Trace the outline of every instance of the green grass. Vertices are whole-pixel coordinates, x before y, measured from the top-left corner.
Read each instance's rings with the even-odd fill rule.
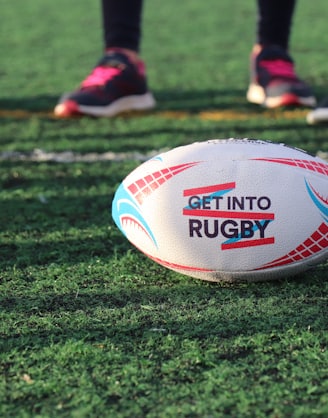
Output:
[[[110,216],[110,204],[118,184],[139,162],[131,160],[86,163],[36,162],[4,159],[0,166],[0,417],[108,417],[112,418],[223,417],[326,417],[328,413],[328,267],[327,263],[297,277],[270,283],[229,285],[202,282],[169,271],[147,259],[129,244],[115,226]],[[3,4],[0,31],[1,68],[0,73],[0,152],[21,152],[26,156],[36,149],[52,152],[73,151],[80,154],[96,152],[148,152],[210,138],[252,137],[282,142],[313,152],[328,152],[327,126],[310,127],[305,124],[304,113],[279,111],[267,112],[246,103],[245,92],[248,81],[248,55],[254,39],[256,14],[255,2],[210,0],[206,3],[191,0],[176,7],[174,0],[145,2],[143,55],[148,65],[149,81],[159,104],[154,112],[136,117],[120,117],[114,120],[55,120],[49,114],[62,92],[69,90],[79,83],[101,54],[100,9],[91,0],[46,2],[17,0]],[[292,49],[300,74],[312,84],[319,98],[328,94],[328,83],[326,19],[328,4],[321,0],[316,2],[299,2],[292,39]],[[203,119],[203,111],[229,111],[232,117],[221,120]],[[178,112],[186,112],[181,119]]]

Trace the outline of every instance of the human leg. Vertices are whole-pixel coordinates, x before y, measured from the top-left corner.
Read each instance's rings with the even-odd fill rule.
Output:
[[[258,16],[256,38],[256,43],[253,48],[251,56],[251,81],[247,93],[247,98],[249,102],[260,104],[269,108],[292,105],[296,105],[315,106],[315,99],[309,86],[296,75],[293,61],[288,52],[293,15],[295,10],[296,0],[257,0],[258,10]]]
[[[105,49],[116,48],[122,48],[138,52],[140,49],[142,13],[143,0],[120,0],[116,1],[110,0],[101,0],[102,11],[103,33]]]
[[[139,56],[141,33],[142,0],[102,0],[102,16],[105,54],[92,71],[75,91],[62,96],[54,111],[58,117],[67,117],[85,114],[95,116],[112,117],[122,112],[133,110],[146,110],[154,107],[155,101],[152,95],[148,90],[144,63]]]

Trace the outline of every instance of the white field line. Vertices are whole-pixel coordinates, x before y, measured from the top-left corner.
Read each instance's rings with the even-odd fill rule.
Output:
[[[85,162],[90,163],[103,161],[114,162],[130,161],[143,162],[159,154],[168,150],[168,149],[153,150],[146,153],[141,153],[136,151],[126,152],[113,152],[109,151],[104,153],[88,153],[82,154],[71,151],[55,152],[48,152],[40,149],[36,149],[30,152],[9,151],[0,152],[0,161],[16,161],[39,162],[49,162],[66,163]],[[328,152],[324,152],[318,151],[317,156],[327,161],[328,161]]]
[[[114,162],[131,161],[136,161],[143,162],[166,150],[155,150],[145,153],[141,153],[136,151],[126,152],[111,152],[111,151],[103,153],[88,153],[82,154],[71,151],[55,152],[49,152],[39,149],[35,149],[30,152],[6,151],[0,153],[0,161],[16,161],[39,162],[49,162],[66,163],[85,162],[90,163],[104,161]]]

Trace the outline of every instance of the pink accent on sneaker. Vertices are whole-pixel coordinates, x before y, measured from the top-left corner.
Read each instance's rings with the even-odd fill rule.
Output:
[[[123,70],[115,67],[111,67],[99,66],[95,68],[94,69],[88,77],[82,82],[81,86],[84,88],[96,86],[101,86],[103,85],[111,79],[118,75]]]
[[[297,78],[294,71],[294,67],[293,63],[283,60],[263,60],[260,62],[260,66],[268,70],[269,74],[273,76],[290,78],[295,79]]]

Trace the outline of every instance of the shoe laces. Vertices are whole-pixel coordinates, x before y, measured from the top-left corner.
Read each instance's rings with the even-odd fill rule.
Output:
[[[265,69],[270,75],[272,77],[277,77],[293,79],[297,79],[297,77],[294,70],[294,65],[292,62],[282,59],[275,59],[273,60],[261,60],[259,64],[261,68]]]
[[[122,65],[117,67],[109,66],[99,66],[95,67],[91,73],[81,84],[82,88],[85,88],[97,86],[102,86],[115,77],[121,73],[123,68],[125,67],[124,64]]]

